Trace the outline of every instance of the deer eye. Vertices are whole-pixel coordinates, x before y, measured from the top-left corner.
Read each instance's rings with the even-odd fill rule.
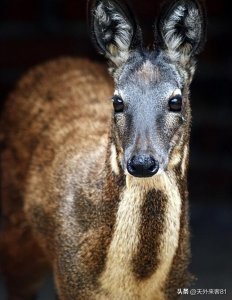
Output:
[[[181,95],[177,95],[175,96],[169,100],[169,110],[173,112],[177,112],[181,111],[182,105],[182,99]]]
[[[116,95],[114,95],[112,99],[113,103],[114,111],[117,113],[123,112],[124,106],[124,104],[122,98]]]

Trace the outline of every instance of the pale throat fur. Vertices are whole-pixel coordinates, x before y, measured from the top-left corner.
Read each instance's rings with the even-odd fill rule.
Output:
[[[184,145],[182,153],[173,154],[170,164],[172,168],[151,178],[137,178],[132,176],[126,172],[125,186],[121,188],[112,238],[106,256],[105,267],[99,279],[100,288],[101,292],[98,299],[105,299],[103,295],[107,294],[110,299],[140,299],[140,295],[143,295],[144,299],[156,299],[153,294],[157,294],[157,299],[166,299],[164,294],[165,282],[167,281],[179,243],[181,211],[183,202],[181,188],[177,181],[185,177],[186,167],[188,156],[188,146]],[[120,153],[117,153],[116,146],[111,142],[110,149],[110,163],[111,171],[114,176],[120,176],[122,170],[120,161],[121,157]]]

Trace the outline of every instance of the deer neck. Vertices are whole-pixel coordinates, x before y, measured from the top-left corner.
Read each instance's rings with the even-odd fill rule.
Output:
[[[136,293],[140,294],[143,289],[143,295],[149,299],[152,294],[164,285],[169,272],[178,246],[179,238],[181,212],[182,208],[183,188],[185,188],[185,178],[187,159],[187,150],[182,151],[177,167],[150,178],[143,179],[134,177],[130,175],[124,175],[120,162],[120,155],[117,151],[115,144],[110,140],[107,153],[107,179],[108,184],[107,193],[113,187],[117,194],[117,204],[115,208],[114,230],[107,254],[105,270],[101,277],[101,285],[106,291],[111,293],[111,298],[114,299],[114,295],[122,299],[132,299]],[[121,286],[119,282],[125,282]],[[125,290],[125,286],[128,286],[128,290]],[[180,159],[185,156],[184,161]],[[121,298],[119,296],[121,292]]]

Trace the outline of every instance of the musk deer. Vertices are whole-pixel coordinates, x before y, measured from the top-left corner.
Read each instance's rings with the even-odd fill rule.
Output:
[[[62,58],[36,67],[23,77],[9,97],[3,114],[4,144],[2,155],[2,211],[3,217],[1,229],[1,270],[4,275],[10,299],[32,299],[36,294],[44,274],[52,267],[59,300],[90,299],[129,300],[150,300],[178,299],[177,289],[185,287],[189,279],[188,266],[190,253],[189,244],[187,182],[186,176],[188,161],[191,114],[189,98],[189,87],[194,73],[196,56],[202,47],[205,32],[204,11],[201,3],[195,0],[180,0],[168,2],[163,8],[155,26],[155,43],[152,51],[143,47],[141,30],[128,5],[118,0],[95,0],[88,3],[91,34],[98,49],[108,60],[113,81],[101,65],[85,59]]]

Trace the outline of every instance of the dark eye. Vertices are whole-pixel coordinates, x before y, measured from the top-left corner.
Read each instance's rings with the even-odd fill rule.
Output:
[[[113,103],[113,106],[116,113],[118,113],[123,112],[124,106],[123,100],[118,96],[116,95],[114,95],[112,99]]]
[[[181,111],[182,105],[182,99],[181,95],[177,95],[175,96],[169,100],[169,107],[170,111],[174,112],[178,112]]]

